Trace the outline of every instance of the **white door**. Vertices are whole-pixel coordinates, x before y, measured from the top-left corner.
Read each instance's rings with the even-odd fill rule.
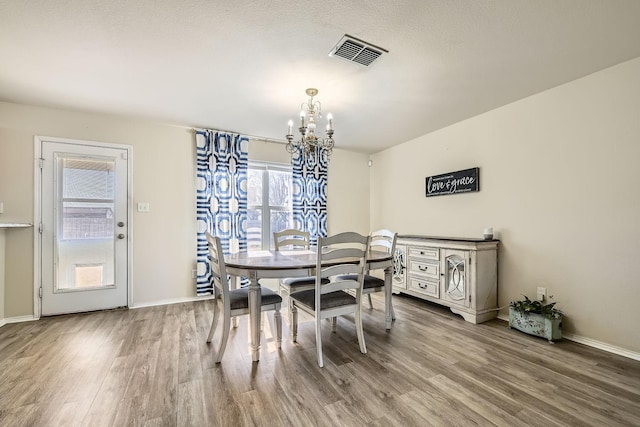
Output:
[[[128,298],[128,186],[128,149],[92,143],[51,141],[43,139],[41,143],[41,239],[41,312],[42,316],[113,308],[127,306]]]

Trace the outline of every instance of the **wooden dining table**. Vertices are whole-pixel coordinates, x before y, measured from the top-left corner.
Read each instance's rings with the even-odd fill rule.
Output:
[[[247,277],[249,282],[250,338],[250,349],[253,361],[259,361],[260,342],[261,292],[259,279],[266,278],[281,279],[291,277],[298,277],[315,276],[317,253],[313,250],[295,250],[289,251],[259,250],[257,251],[245,251],[234,254],[225,255],[226,272],[239,283],[240,277]],[[386,252],[373,250],[368,253],[367,267],[369,271],[384,269],[385,285],[385,328],[390,331],[392,323],[392,285],[393,259],[392,255]]]

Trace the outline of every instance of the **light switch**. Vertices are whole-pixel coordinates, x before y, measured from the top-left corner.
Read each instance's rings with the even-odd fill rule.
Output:
[[[137,206],[137,211],[140,212],[149,212],[150,210],[150,204],[148,203],[138,203]]]

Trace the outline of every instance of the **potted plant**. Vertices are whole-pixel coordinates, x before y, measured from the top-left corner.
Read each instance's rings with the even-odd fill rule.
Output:
[[[509,327],[517,329],[521,331],[532,335],[544,337],[551,343],[562,337],[561,327],[562,327],[563,312],[555,307],[555,302],[544,304],[540,301],[530,299],[524,294],[524,300],[511,301],[509,305]],[[550,299],[554,298],[551,295]]]

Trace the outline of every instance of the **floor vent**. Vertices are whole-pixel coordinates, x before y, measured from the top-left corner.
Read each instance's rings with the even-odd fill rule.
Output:
[[[388,53],[388,51],[382,48],[373,45],[348,35],[345,35],[336,45],[329,54],[329,56],[333,56],[368,67],[384,53]]]

